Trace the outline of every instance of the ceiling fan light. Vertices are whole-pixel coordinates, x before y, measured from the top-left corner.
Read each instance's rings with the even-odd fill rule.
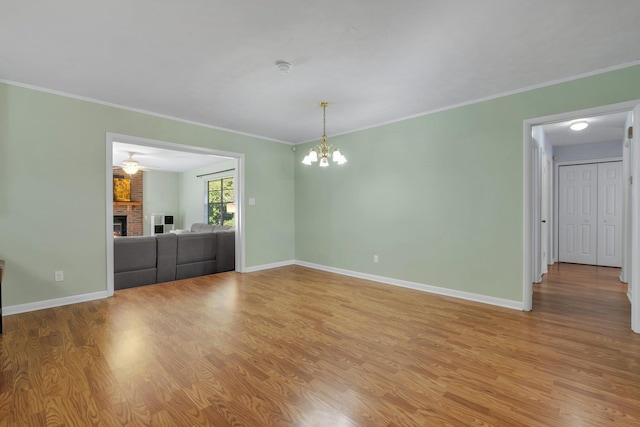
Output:
[[[570,125],[570,129],[575,131],[579,131],[584,129],[588,127],[588,123],[586,121],[582,120],[583,121],[578,121],[574,122]]]
[[[139,169],[139,167],[136,163],[136,165],[127,164],[129,165],[125,165],[122,169],[124,172],[130,175],[136,174]]]
[[[135,153],[131,152],[129,152],[129,158],[126,159],[122,161],[122,170],[126,173],[130,175],[137,173],[137,171],[141,169],[141,168],[138,162],[132,158]]]

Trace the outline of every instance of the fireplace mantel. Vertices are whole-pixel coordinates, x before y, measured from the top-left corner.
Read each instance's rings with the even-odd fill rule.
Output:
[[[142,202],[138,201],[134,201],[128,202],[119,201],[117,202],[113,202],[113,206],[142,206]]]

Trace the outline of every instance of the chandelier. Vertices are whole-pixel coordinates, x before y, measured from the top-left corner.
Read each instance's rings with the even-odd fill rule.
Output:
[[[341,154],[338,148],[327,143],[326,130],[326,108],[329,104],[326,102],[321,102],[320,105],[323,109],[323,129],[322,142],[318,145],[310,149],[308,153],[301,162],[306,165],[311,165],[319,160],[319,167],[325,167],[329,166],[329,158],[339,165],[346,163],[347,159]]]

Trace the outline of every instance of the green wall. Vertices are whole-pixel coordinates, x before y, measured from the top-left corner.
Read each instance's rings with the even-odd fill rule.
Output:
[[[295,163],[295,239],[296,259],[327,266],[522,302],[523,245],[523,120],[630,100],[640,99],[640,66],[620,70],[470,105],[328,139],[350,160],[346,165],[324,168],[303,166],[300,162],[313,143],[298,147]],[[379,264],[373,264],[373,254],[379,255]]]
[[[202,179],[197,176],[201,174],[209,174],[217,172],[236,168],[236,159],[228,160],[185,172],[180,174],[180,183],[181,195],[180,200],[181,210],[181,214],[184,219],[184,224],[183,228],[189,229],[193,223],[202,223],[207,221],[204,204],[206,187],[206,178],[213,179],[218,179],[222,177],[235,176],[235,172],[230,171],[219,175],[208,175]]]
[[[106,133],[110,132],[188,145],[241,153],[245,154],[245,196],[257,198],[258,203],[245,209],[246,267],[294,259],[293,165],[291,148],[283,144],[38,91],[0,83],[0,257],[8,262],[2,287],[2,303],[4,307],[106,290]],[[54,270],[64,270],[66,280],[57,283],[53,281]]]
[[[143,174],[143,215],[144,224],[143,235],[151,235],[150,219],[151,213],[162,213],[174,216],[174,228],[179,229],[184,228],[181,214],[180,199],[180,173],[151,170],[146,170],[142,172]]]
[[[105,139],[108,132],[245,154],[246,267],[250,267],[296,259],[322,265],[512,300],[522,301],[522,252],[523,120],[640,98],[640,65],[336,137],[329,137],[350,160],[344,167],[305,167],[299,163],[310,145],[299,146],[294,158],[290,147],[283,144],[0,83],[0,257],[8,262],[2,290],[4,307],[106,290],[106,150]],[[53,282],[54,270],[65,270],[65,282]],[[247,198],[256,198],[256,205],[248,206]],[[379,265],[372,262],[374,253],[380,256]]]

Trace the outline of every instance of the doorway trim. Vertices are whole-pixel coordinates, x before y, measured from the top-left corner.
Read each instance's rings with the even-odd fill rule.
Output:
[[[140,145],[205,155],[212,155],[232,158],[236,160],[236,215],[238,220],[235,226],[236,230],[236,245],[236,267],[235,272],[245,273],[245,237],[244,228],[245,218],[243,201],[244,197],[244,175],[245,161],[243,153],[230,152],[214,149],[186,145],[139,137],[107,132],[106,137],[106,183],[106,253],[107,293],[109,297],[114,295],[113,221],[113,174],[112,170],[113,158],[113,142],[120,142],[128,144]]]
[[[535,143],[531,132],[534,126],[592,116],[631,111],[640,104],[640,100],[629,101],[586,109],[523,120],[523,275],[522,279],[523,289],[523,311],[531,311],[533,307],[533,267],[536,256],[533,250],[536,240],[534,222],[534,209],[539,208],[539,204],[533,199],[535,181],[532,148]],[[633,260],[629,264],[630,283],[634,301],[640,301],[640,286],[635,285],[640,282],[640,274],[632,271]],[[636,264],[640,265],[640,231],[637,226],[632,232],[632,246],[631,254]],[[632,302],[631,309],[631,322],[633,331],[640,334],[640,307]],[[630,206],[639,206],[640,191],[632,192]],[[640,149],[635,151],[630,163],[640,164]],[[639,140],[634,135],[634,141]]]

